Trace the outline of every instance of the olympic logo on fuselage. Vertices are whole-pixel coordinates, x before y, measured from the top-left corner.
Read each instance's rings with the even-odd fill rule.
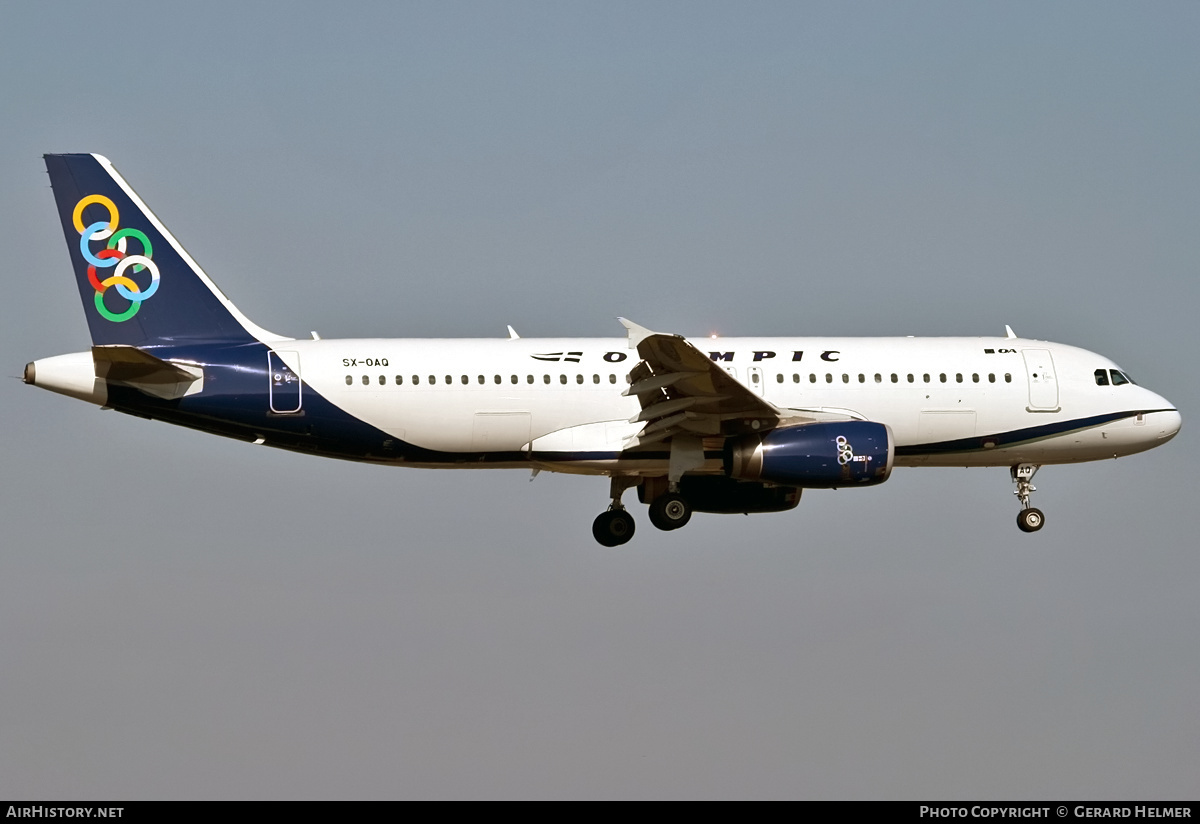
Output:
[[[153,252],[150,240],[142,231],[132,228],[118,229],[119,217],[118,209],[112,200],[102,195],[95,194],[83,197],[75,206],[73,212],[73,226],[81,235],[80,250],[88,265],[88,282],[95,290],[95,306],[101,316],[112,322],[123,322],[135,316],[142,304],[156,293],[160,283],[159,267],[151,259]],[[83,223],[83,212],[91,203],[105,207],[109,214],[108,220],[95,222],[85,227]],[[113,287],[120,296],[130,302],[130,306],[121,313],[112,312],[105,305],[103,296]],[[133,274],[148,270],[152,282],[144,289],[129,276],[131,268]],[[127,254],[127,243],[130,238],[141,244],[141,254]],[[91,242],[108,240],[104,249],[93,253]],[[97,269],[114,268],[113,274],[101,280],[98,275]]]

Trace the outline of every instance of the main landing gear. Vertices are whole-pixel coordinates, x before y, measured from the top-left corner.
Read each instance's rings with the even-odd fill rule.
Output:
[[[610,483],[611,502],[609,509],[598,516],[593,523],[593,536],[602,546],[613,547],[626,544],[633,536],[636,527],[633,519],[621,502],[621,497],[625,490],[638,484],[640,479],[635,477],[613,476]],[[665,479],[650,478],[641,482],[649,484],[660,483],[659,492],[649,506],[649,516],[652,524],[659,529],[667,531],[678,529],[689,523],[693,510],[686,499],[676,490],[669,487]]]
[[[592,531],[595,538],[602,546],[613,547],[625,544],[631,539],[635,531],[635,523],[633,518],[626,509],[622,508],[609,510],[600,514],[593,523]]]
[[[592,529],[594,538],[604,547],[613,547],[625,544],[633,537],[635,530],[635,523],[633,518],[621,503],[621,498],[625,490],[637,483],[637,478],[613,475],[610,482],[610,493],[612,501],[608,510],[602,513],[594,520]]]
[[[652,525],[661,530],[668,531],[680,528],[687,524],[692,514],[692,509],[683,496],[674,491],[669,491],[658,496],[649,506],[649,515]]]
[[[1029,533],[1035,532],[1041,529],[1045,521],[1042,511],[1030,505],[1030,496],[1036,489],[1031,482],[1040,465],[1025,463],[1010,467],[1010,475],[1017,488],[1014,492],[1021,504],[1022,509],[1017,518],[1018,527],[1024,532]]]

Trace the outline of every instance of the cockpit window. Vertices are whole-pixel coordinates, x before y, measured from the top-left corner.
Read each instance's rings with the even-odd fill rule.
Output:
[[[1094,372],[1096,384],[1100,386],[1119,386],[1127,384],[1136,385],[1136,382],[1131,379],[1128,374],[1116,369],[1107,370],[1105,369],[1098,369]]]

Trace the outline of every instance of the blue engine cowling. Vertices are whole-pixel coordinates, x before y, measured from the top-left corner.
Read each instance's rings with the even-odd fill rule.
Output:
[[[829,488],[883,483],[889,476],[893,465],[894,444],[890,428],[884,424],[864,421],[818,422],[774,429],[766,434],[732,438],[726,442],[724,462],[727,476],[741,480],[758,481],[808,488]]]

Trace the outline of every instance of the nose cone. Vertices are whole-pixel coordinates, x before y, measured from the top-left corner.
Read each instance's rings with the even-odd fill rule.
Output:
[[[1177,409],[1172,409],[1164,411],[1153,413],[1152,418],[1159,432],[1158,437],[1160,443],[1165,442],[1175,436],[1179,431],[1181,427],[1182,419],[1181,415]]]
[[[1158,446],[1170,440],[1179,432],[1182,422],[1182,417],[1178,409],[1167,399],[1149,390],[1144,390],[1146,394],[1142,401],[1147,405],[1142,408],[1152,410],[1145,413],[1146,425],[1145,437],[1154,440],[1148,446]]]

